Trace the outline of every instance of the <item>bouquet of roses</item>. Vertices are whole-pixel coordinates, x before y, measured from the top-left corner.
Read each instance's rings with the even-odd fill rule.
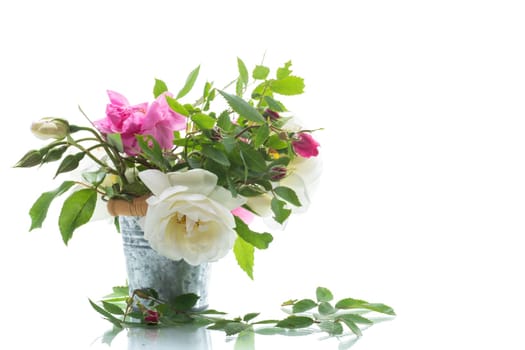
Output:
[[[282,226],[292,213],[306,208],[310,200],[311,188],[319,177],[318,143],[312,136],[313,130],[304,129],[286,108],[281,99],[285,96],[302,94],[304,89],[304,79],[292,74],[291,62],[287,62],[270,77],[270,69],[262,64],[255,67],[250,74],[243,61],[237,58],[238,77],[224,89],[216,89],[211,81],[204,84],[201,97],[194,103],[184,103],[183,98],[194,88],[200,68],[192,70],[178,94],[171,93],[164,81],[156,79],[153,87],[154,101],[150,103],[131,104],[120,92],[108,91],[109,100],[104,118],[92,121],[86,116],[90,126],[73,125],[63,118],[45,118],[32,124],[32,133],[48,142],[44,147],[27,152],[15,167],[33,167],[57,161],[56,176],[66,173],[73,175],[53,190],[42,194],[30,209],[31,230],[42,226],[51,203],[58,197],[67,194],[58,218],[58,224],[63,241],[67,244],[76,229],[93,219],[94,212],[101,208],[111,213],[116,206],[129,206],[129,215],[144,216],[144,235],[154,250],[173,260],[183,259],[193,265],[215,261],[223,257],[232,249],[241,268],[253,279],[253,248],[266,249],[273,239],[271,233],[254,231],[249,227],[255,216]],[[222,103],[222,107],[215,110],[211,108]]]

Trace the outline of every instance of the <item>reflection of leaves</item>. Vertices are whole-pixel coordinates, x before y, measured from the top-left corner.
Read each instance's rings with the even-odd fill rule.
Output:
[[[118,334],[122,331],[122,328],[113,327],[112,329],[105,332],[102,337],[101,341],[103,344],[107,344],[110,347],[112,342]]]

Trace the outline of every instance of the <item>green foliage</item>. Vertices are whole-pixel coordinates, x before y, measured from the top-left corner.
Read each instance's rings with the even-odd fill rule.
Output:
[[[241,268],[253,281],[254,250],[254,246],[246,241],[239,236],[234,243],[233,251],[236,258],[238,264]]]
[[[185,96],[190,92],[194,85],[196,81],[199,74],[200,69],[200,65],[199,65],[189,74],[183,87],[179,92],[176,97],[176,99],[179,99]]]
[[[239,217],[235,216],[235,221],[236,225],[235,229],[240,238],[242,238],[245,242],[250,244],[259,249],[267,249],[269,245],[273,240],[273,236],[269,233],[265,232],[263,233],[259,233],[251,230],[248,225],[243,222]]]
[[[360,338],[363,334],[359,324],[369,327],[375,323],[359,314],[339,311],[330,314],[318,315],[310,310],[318,306],[329,303],[333,298],[332,293],[326,288],[320,287],[316,289],[317,302],[311,299],[291,300],[283,303],[283,307],[291,307],[291,316],[285,308],[286,317],[279,319],[264,319],[255,321],[261,314],[257,312],[246,313],[241,317],[229,317],[227,313],[211,309],[203,310],[193,309],[199,297],[194,294],[182,294],[170,302],[159,299],[157,292],[151,289],[141,289],[133,291],[130,295],[127,287],[114,287],[112,292],[97,303],[89,301],[94,310],[120,330],[124,328],[143,327],[176,327],[190,324],[196,327],[205,327],[209,330],[222,331],[228,337],[236,336],[235,349],[244,349],[244,345],[253,348],[255,333],[262,335],[308,335],[318,331],[324,332],[329,336],[336,337],[341,340],[340,346],[347,344],[346,338],[351,335]],[[158,321],[153,322],[145,317],[152,314],[158,315]],[[348,331],[345,334],[345,326]]]
[[[153,90],[154,97],[156,98],[166,91],[168,91],[168,88],[165,82],[159,79],[155,79],[155,82]]]
[[[252,106],[248,102],[237,96],[233,95],[221,90],[217,90],[224,98],[233,110],[241,116],[248,120],[261,123],[265,122],[265,120],[258,110]]]
[[[47,215],[48,210],[53,200],[67,191],[76,183],[72,181],[65,181],[57,189],[48,192],[44,192],[35,202],[31,208],[29,212],[31,219],[31,226],[29,230],[30,231],[36,228],[41,228],[44,221]]]
[[[74,192],[65,200],[59,218],[59,227],[63,240],[66,245],[71,238],[75,229],[88,222],[93,214],[97,198],[97,193],[92,189],[86,188]]]

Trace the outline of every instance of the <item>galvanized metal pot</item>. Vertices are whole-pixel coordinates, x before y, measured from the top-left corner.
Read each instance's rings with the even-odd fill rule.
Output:
[[[194,293],[200,297],[195,306],[198,310],[205,309],[208,305],[208,290],[210,274],[210,264],[204,264],[196,266],[188,264],[184,260],[174,261],[160,255],[150,247],[149,243],[144,238],[144,233],[139,223],[141,216],[119,216],[119,220],[122,237],[130,292],[136,289],[145,288],[154,288],[159,294],[159,299],[169,301],[181,294]]]

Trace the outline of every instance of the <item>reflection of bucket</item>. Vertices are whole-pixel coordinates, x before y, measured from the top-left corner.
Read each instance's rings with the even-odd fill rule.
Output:
[[[195,306],[197,310],[205,309],[208,305],[208,292],[210,265],[206,264],[195,266],[190,265],[183,260],[177,261],[171,260],[155,252],[144,238],[144,234],[139,222],[143,218],[136,216],[119,216],[120,230],[122,234],[130,294],[134,289],[153,288],[158,292],[160,300],[170,301],[180,294],[194,293],[200,297]]]
[[[175,350],[179,349],[184,350],[212,350],[210,332],[202,327],[196,327],[189,325],[185,326],[153,329],[137,328],[130,328],[128,331],[128,350],[142,350],[146,349],[165,350]]]

